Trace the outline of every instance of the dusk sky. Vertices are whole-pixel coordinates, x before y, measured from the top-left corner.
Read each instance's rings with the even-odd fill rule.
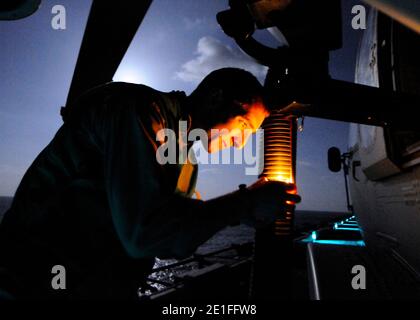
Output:
[[[0,21],[0,196],[12,196],[26,170],[38,154],[50,141],[62,123],[59,110],[66,100],[91,2],[84,0],[73,1],[42,1],[42,7],[30,17],[16,21]],[[162,91],[183,90],[190,93],[204,76],[212,70],[228,66],[239,67],[249,70],[263,82],[266,69],[241,52],[234,42],[222,32],[215,19],[216,13],[228,8],[228,0],[154,0],[113,80],[141,83]],[[329,147],[338,146],[343,152],[347,147],[349,124],[310,118],[306,118],[303,132],[298,134],[297,185],[303,200],[298,209],[307,210],[346,211],[343,174],[328,172],[326,155]],[[200,165],[198,188],[205,200],[236,189],[240,183],[249,184],[256,180],[256,176],[246,176],[243,165]],[[351,6],[359,2],[345,0],[343,4],[344,48],[331,54],[330,70],[332,78],[353,81],[354,64],[361,31],[351,29]],[[51,8],[58,3],[64,5],[67,13],[67,30],[54,30],[51,26]],[[270,44],[276,46],[276,40],[266,32],[258,35]]]

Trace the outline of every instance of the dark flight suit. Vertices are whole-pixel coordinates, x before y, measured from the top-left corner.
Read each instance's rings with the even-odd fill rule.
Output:
[[[190,198],[194,192],[198,166],[190,164],[159,164],[156,159],[156,151],[161,142],[156,142],[156,132],[164,127],[178,132],[178,120],[189,121],[182,111],[181,104],[187,98],[183,92],[163,93],[145,86],[123,83],[111,83],[91,90],[80,98],[71,110],[69,117],[50,143],[35,160],[26,173],[15,195],[11,208],[5,215],[0,227],[0,287],[20,298],[135,298],[137,288],[150,270],[156,257],[186,257],[194,252],[197,247],[226,225],[235,223],[250,212],[244,209],[248,204],[242,200],[243,208],[234,208],[232,200],[221,211],[219,204]],[[63,265],[66,271],[66,290],[52,290],[51,281],[55,275],[51,272],[54,265]]]

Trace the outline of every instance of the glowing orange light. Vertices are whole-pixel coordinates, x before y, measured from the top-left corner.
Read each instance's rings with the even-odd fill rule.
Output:
[[[292,119],[286,118],[280,114],[272,114],[264,126],[264,142],[265,146],[264,159],[264,169],[262,175],[269,180],[281,181],[290,184],[294,184],[293,163],[292,138]]]
[[[266,120],[263,125],[264,133],[264,168],[261,176],[266,180],[279,181],[293,186],[293,189],[286,191],[291,194],[297,194],[294,177],[293,128],[295,119],[285,117],[285,115],[279,112],[271,114]],[[285,236],[288,237],[292,234],[293,226],[293,215],[295,202],[288,200],[285,202],[288,206],[284,213],[286,217],[276,219],[275,224],[274,235],[281,237]]]

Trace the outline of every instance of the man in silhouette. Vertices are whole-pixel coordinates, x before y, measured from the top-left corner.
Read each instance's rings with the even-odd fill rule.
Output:
[[[5,215],[0,227],[0,289],[17,298],[135,298],[138,287],[153,265],[154,258],[182,258],[191,255],[198,246],[224,227],[244,221],[254,221],[261,218],[256,207],[265,206],[264,213],[273,218],[287,200],[298,201],[298,197],[287,193],[288,187],[280,183],[257,183],[247,188],[207,201],[191,198],[194,192],[198,166],[192,163],[160,164],[157,151],[165,141],[156,138],[160,129],[171,129],[178,133],[179,121],[185,121],[188,130],[199,128],[208,132],[208,141],[202,141],[210,153],[232,146],[242,148],[248,137],[244,132],[256,132],[270,111],[263,101],[263,88],[254,76],[242,69],[226,68],[210,73],[189,96],[182,92],[164,93],[142,85],[123,83],[111,83],[93,89],[81,96],[73,106],[64,124],[47,147],[37,157],[24,176],[17,190],[11,208]],[[53,266],[65,267],[66,290],[55,290],[51,284]],[[190,144],[177,136],[176,144]],[[213,135],[211,129],[228,129]]]

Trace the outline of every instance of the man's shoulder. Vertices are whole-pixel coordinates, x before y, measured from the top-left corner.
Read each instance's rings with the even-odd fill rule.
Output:
[[[181,106],[186,95],[183,91],[179,91],[163,92],[142,84],[138,84],[122,82],[109,82],[86,91],[75,103],[70,109],[70,117],[67,119],[73,118],[77,123],[82,118],[88,117],[90,119],[108,118],[120,113],[120,111],[125,110],[136,113],[139,119],[148,122],[152,119],[164,123],[169,126],[177,121],[182,117]]]
[[[154,101],[158,100],[162,93],[146,85],[122,82],[110,82],[96,86],[86,91],[77,98],[72,105],[65,107],[67,113],[76,116],[88,113],[95,112],[102,110],[106,107],[113,109],[125,106],[131,102],[137,105],[142,105],[149,104]]]
[[[81,94],[80,100],[87,99],[100,95],[105,96],[111,96],[115,97],[119,96],[124,97],[128,97],[132,95],[137,95],[146,97],[160,94],[160,92],[148,86],[141,84],[130,83],[124,82],[109,82],[104,84],[94,87],[88,90],[82,95]]]
[[[161,105],[177,103],[186,96],[185,92],[179,91],[163,92],[143,84],[139,84],[123,82],[109,82],[90,89],[80,96],[78,100],[78,104],[83,103],[83,101],[90,101],[94,100],[97,101],[106,98],[119,100],[120,99],[133,99],[140,100],[144,102],[151,101]]]

